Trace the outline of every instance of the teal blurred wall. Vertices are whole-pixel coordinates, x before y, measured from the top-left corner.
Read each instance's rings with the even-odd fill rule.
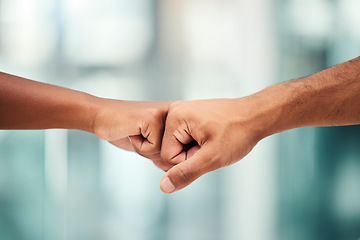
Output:
[[[279,189],[278,196],[278,221],[277,232],[280,239],[359,239],[360,235],[360,151],[359,126],[306,128],[293,130],[279,135],[277,175]],[[285,80],[309,75],[329,67],[359,56],[360,49],[359,38],[360,17],[355,12],[360,6],[359,1],[339,0],[337,1],[282,1],[278,3],[282,13],[280,16],[281,42],[281,67],[279,71],[281,80]]]
[[[88,133],[70,130],[22,131],[0,131],[0,240],[57,240],[88,239],[175,240],[180,239],[215,240],[356,239],[360,239],[360,143],[358,126],[329,128],[301,128],[278,134],[261,141],[251,154],[235,165],[206,175],[184,190],[169,196],[159,191],[159,181],[163,173],[146,160],[134,154],[120,150]],[[358,56],[360,48],[360,2],[356,0],[171,0],[0,0],[0,71],[84,91],[98,96],[131,100],[165,100],[240,97],[253,93],[272,84],[309,75],[336,64]]]

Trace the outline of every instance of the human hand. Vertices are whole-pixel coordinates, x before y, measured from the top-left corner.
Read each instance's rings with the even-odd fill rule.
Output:
[[[166,193],[170,193],[184,188],[205,173],[230,165],[238,161],[248,154],[253,148],[266,134],[263,130],[266,126],[264,117],[256,112],[257,104],[255,97],[247,97],[239,99],[223,99],[175,102],[170,106],[167,118],[161,153],[162,158],[167,164],[174,165],[163,177],[160,184],[162,191]]]
[[[126,101],[97,98],[97,109],[93,125],[93,133],[100,138],[108,141],[114,145],[125,150],[134,151],[143,156],[152,160],[159,167],[163,169],[167,169],[171,166],[160,161],[160,151],[164,129],[166,116],[169,108],[170,102],[154,102]]]

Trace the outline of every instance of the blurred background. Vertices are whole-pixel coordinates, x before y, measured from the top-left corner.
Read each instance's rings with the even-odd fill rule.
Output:
[[[153,166],[151,162],[134,154],[120,150],[88,133],[72,130],[22,131],[0,131],[0,240],[77,240],[120,239],[143,240],[226,240],[249,239],[253,240],[306,239],[360,239],[360,128],[356,126],[328,128],[305,128],[288,131],[265,139],[245,158],[233,166],[207,174],[184,190],[171,195],[164,195],[158,187],[163,172]],[[102,97],[132,100],[184,100],[227,97],[242,97],[276,83],[309,75],[328,67],[358,56],[360,49],[360,0],[100,0],[0,0],[0,71],[87,92]]]

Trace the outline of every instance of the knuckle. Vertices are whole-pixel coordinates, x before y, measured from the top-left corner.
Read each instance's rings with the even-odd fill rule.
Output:
[[[158,108],[150,108],[152,109],[148,109],[148,115],[152,120],[157,121],[161,119],[163,119],[164,113],[165,112]]]
[[[171,163],[171,157],[169,152],[167,151],[162,150],[160,154],[161,158],[164,162]]]
[[[184,101],[178,100],[179,101],[175,101],[171,103],[170,108],[171,109],[173,110],[174,109],[180,106],[181,106]]]
[[[169,109],[169,116],[170,114],[175,116],[184,112],[183,107],[184,101],[177,101],[173,103],[172,103]]]

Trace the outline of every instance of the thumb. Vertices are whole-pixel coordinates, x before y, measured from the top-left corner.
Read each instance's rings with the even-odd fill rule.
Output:
[[[160,186],[161,190],[165,193],[171,193],[179,190],[189,185],[190,184],[202,175],[206,173],[214,170],[219,168],[219,162],[215,154],[211,151],[211,147],[209,145],[205,144],[190,158],[172,167],[162,178],[160,182]]]

